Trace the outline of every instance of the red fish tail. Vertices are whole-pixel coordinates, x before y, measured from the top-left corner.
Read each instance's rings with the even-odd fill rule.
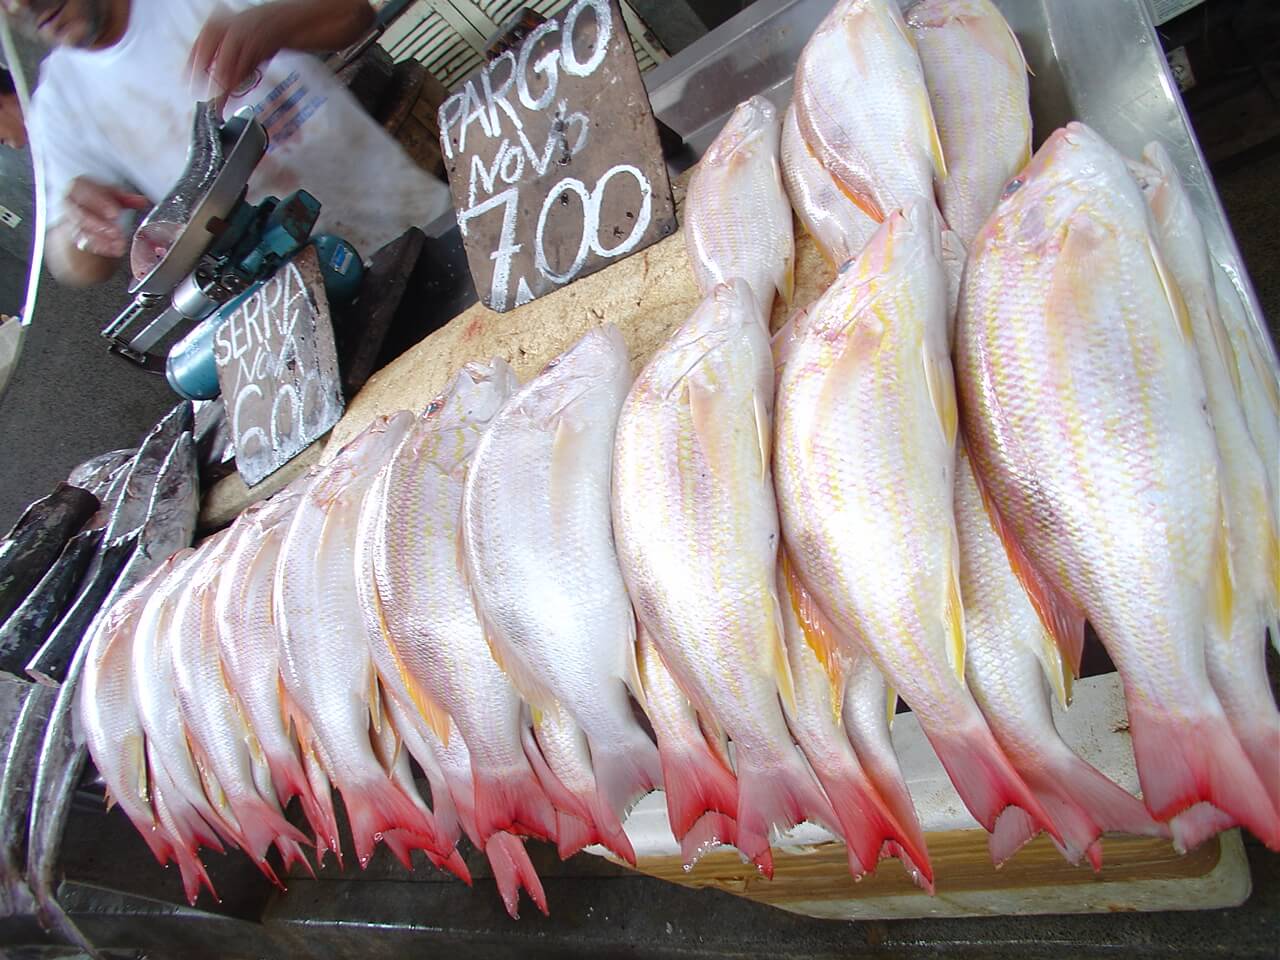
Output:
[[[765,856],[769,851],[769,837],[772,827],[784,830],[807,820],[818,823],[838,833],[838,820],[821,788],[803,762],[797,747],[787,742],[777,749],[770,745],[739,745],[735,758],[737,767],[739,788],[736,847],[749,859],[759,864],[769,862],[766,876],[771,876],[772,864]]]
[[[544,916],[549,915],[544,890],[523,843],[517,836],[506,832],[498,832],[493,834],[485,845],[485,851],[490,863],[499,892],[509,916],[513,919],[518,919],[518,907],[522,887]]]
[[[926,847],[902,827],[860,769],[851,764],[847,769],[836,771],[815,769],[831,804],[841,833],[850,854],[850,871],[856,877],[874,870],[886,843],[890,844],[894,855],[901,853],[910,873],[928,887],[932,887],[933,873]]]
[[[554,839],[556,834],[555,809],[531,767],[526,762],[521,768],[504,770],[481,769],[478,763],[472,762],[475,800],[475,822],[480,844],[486,846],[488,838],[499,832],[508,830],[547,840]]]
[[[707,813],[718,813],[728,820],[736,817],[738,784],[735,776],[704,743],[679,749],[669,749],[661,753],[664,790],[669,820],[673,835],[681,841],[694,825]]]
[[[444,854],[433,822],[427,812],[418,808],[390,779],[383,777],[369,777],[353,789],[342,788],[342,794],[347,811],[358,860],[362,868],[366,867],[378,842],[391,830],[403,830],[420,838],[432,849]]]

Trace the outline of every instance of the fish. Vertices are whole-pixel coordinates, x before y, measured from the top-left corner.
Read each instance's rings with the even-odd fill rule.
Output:
[[[11,914],[30,913],[35,909],[32,895],[26,883],[25,856],[32,799],[32,787],[48,721],[56,696],[55,689],[37,685],[27,685],[22,694],[22,704],[5,749],[3,770],[0,774],[0,880]]]
[[[732,845],[736,836],[738,782],[728,754],[721,744],[719,733],[708,739],[702,724],[712,722],[701,719],[663,662],[654,641],[641,623],[638,627],[638,667],[645,694],[646,712],[658,742],[669,825],[673,836],[682,842],[703,816],[709,812],[721,814],[726,820],[721,822],[724,843]]]
[[[215,794],[219,808],[229,810],[229,817],[237,826],[242,848],[271,883],[283,889],[284,885],[265,857],[274,842],[281,855],[286,871],[296,862],[310,869],[300,846],[309,842],[304,835],[284,819],[272,789],[266,759],[228,688],[212,609],[217,580],[228,552],[244,528],[238,523],[211,538],[200,559],[176,594],[169,629],[175,694],[191,754],[205,781],[206,795]]]
[[[793,102],[800,134],[811,151],[849,199],[878,224],[916,198],[933,199],[935,183],[945,182],[948,170],[915,43],[894,0],[840,0],[821,23],[799,56],[793,82]]]
[[[964,684],[964,632],[952,498],[957,413],[946,340],[946,296],[936,215],[930,202],[919,200],[889,217],[856,261],[850,262],[799,323],[779,380],[773,456],[783,538],[796,572],[835,628],[837,643],[862,643],[894,689],[908,702],[967,808],[989,833],[1007,806],[1020,807],[1057,839],[1057,830],[1003,753]]]
[[[27,679],[24,667],[43,644],[77,592],[83,577],[99,550],[104,532],[100,529],[87,529],[75,534],[69,541],[58,558],[20,605],[0,627],[0,673],[19,679]]]
[[[458,560],[463,481],[480,435],[518,385],[514,373],[502,359],[487,364],[468,363],[414,425],[373,484],[363,506],[357,540],[355,575],[374,664],[386,687],[447,745],[454,722],[466,743],[472,766],[477,847],[482,848],[494,832],[512,829],[549,840],[555,836],[555,812],[524,755],[520,737],[521,700],[491,655]]]
[[[73,468],[66,481],[70,485],[78,487],[100,497],[107,487],[118,469],[132,459],[136,452],[136,448],[130,448],[110,451],[87,460]]]
[[[89,492],[61,482],[49,495],[31,504],[0,543],[0,621],[6,620],[19,606],[55,562],[69,540],[92,516],[99,506],[99,499]]]
[[[189,543],[194,527],[194,515],[190,516],[190,530],[186,519],[197,508],[198,484],[189,447],[180,442],[183,436],[189,437],[192,423],[191,404],[184,401],[158,422],[141,443],[133,460],[109,495],[113,505],[103,533],[103,547],[85,575],[79,594],[28,664],[27,674],[41,682],[59,684],[64,680],[68,664],[89,628],[95,616],[173,551]],[[143,545],[143,553],[136,561],[125,545],[130,542]],[[166,483],[159,498],[155,496],[162,473]],[[150,544],[159,537],[159,549]]]
[[[1250,433],[1235,381],[1238,377],[1230,339],[1220,314],[1208,246],[1202,228],[1169,153],[1157,140],[1145,147],[1140,164],[1130,164],[1152,214],[1158,244],[1186,310],[1201,372],[1220,463],[1220,484],[1225,516],[1232,588],[1231,620],[1227,630],[1209,629],[1204,645],[1210,682],[1232,726],[1276,808],[1280,812],[1280,718],[1266,673],[1266,629],[1280,629],[1280,541],[1272,508],[1272,479],[1279,462],[1269,472]]]
[[[801,222],[832,266],[837,266],[858,254],[880,225],[844,193],[831,175],[815,157],[801,135],[796,115],[796,108],[793,102],[785,111],[781,133],[780,154],[782,175],[790,202]]]
[[[368,734],[370,723],[380,721],[377,678],[371,662],[353,576],[353,558],[359,506],[376,473],[412,425],[413,416],[406,411],[377,419],[316,475],[295,509],[276,564],[273,608],[280,641],[280,667],[286,708],[304,752],[315,755],[328,778],[342,793],[360,866],[367,866],[375,844],[387,830],[402,829],[414,835],[415,841],[444,855],[434,825],[387,776],[373,751]]]
[[[133,635],[142,607],[168,571],[163,565],[127,592],[95,626],[94,632],[86,641],[86,661],[76,699],[76,714],[87,748],[106,787],[108,799],[123,811],[161,864],[177,859],[189,902],[194,903],[201,884],[217,896],[200,861],[174,845],[157,818],[152,804],[153,790],[147,765],[145,735],[134,698],[131,672]]]
[[[938,199],[944,219],[967,249],[997,205],[1005,185],[1031,158],[1032,131],[1027,63],[1011,27],[991,0],[921,0],[906,11],[904,19],[915,40],[947,169],[947,176],[938,186]]]
[[[791,211],[782,183],[779,159],[780,120],[773,104],[758,95],[739,104],[695,169],[690,180],[683,213],[684,238],[698,287],[704,296],[717,285],[739,277],[747,281],[767,317],[775,291],[788,303],[794,288],[795,259]]]
[[[539,718],[540,743],[550,765],[564,785],[584,800],[585,778],[578,790],[565,781],[568,760],[580,778],[588,770],[596,785],[589,811],[602,841],[632,865],[635,856],[620,820],[632,803],[662,783],[658,750],[633,715],[630,696],[643,703],[635,652],[635,617],[616,555],[610,516],[610,490],[615,426],[631,380],[629,353],[618,328],[608,324],[592,329],[507,400],[492,419],[474,449],[462,493],[461,551],[477,614],[495,659]],[[552,743],[550,723],[567,736]],[[564,720],[581,729],[574,737]]]
[[[1270,846],[1280,848],[1280,818],[1233,731],[1209,680],[1204,655],[1207,632],[1230,629],[1233,587],[1218,453],[1189,317],[1154,235],[1145,200],[1120,155],[1084,123],[1073,122],[1053,133],[1013,181],[971,250],[956,332],[955,361],[965,436],[975,475],[996,509],[1001,540],[1040,573],[1047,588],[1029,587],[1043,608],[1089,619],[1114,662],[1124,685],[1130,733],[1144,801],[1153,818],[1165,821],[1203,800],[1235,818]]]
[[[637,614],[665,664],[699,715],[713,719],[734,742],[738,786],[736,847],[767,876],[772,872],[769,833],[808,819],[837,830],[835,814],[791,738],[781,703],[793,709],[795,694],[785,649],[774,575],[780,534],[770,464],[774,375],[769,337],[749,285],[737,279],[712,291],[646,365],[628,395],[619,419],[614,452],[613,527],[623,574]]]
[[[213,592],[213,615],[221,662],[230,691],[263,756],[278,802],[283,808],[296,796],[315,835],[318,858],[327,850],[340,854],[338,828],[327,788],[323,797],[316,797],[283,710],[280,693],[279,638],[272,618],[275,584],[275,568],[283,540],[301,491],[287,488],[268,501],[251,507],[237,522],[243,529],[229,548]]]
[[[1050,690],[1065,708],[1071,689],[1071,668],[1014,573],[1004,547],[992,523],[962,443],[957,459],[955,509],[961,556],[960,577],[966,632],[965,676],[969,686],[1005,753],[1057,824],[1063,837],[1063,854],[1074,864],[1087,857],[1096,871],[1102,868],[1102,850],[1099,838],[1104,831],[1168,837],[1168,828],[1152,820],[1142,803],[1077,756],[1058,734],[1051,712]],[[1038,832],[1024,815],[1001,817],[992,841],[993,859],[999,866]]]
[[[784,636],[795,692],[795,709],[789,714],[790,728],[838,816],[846,842],[851,875],[859,877],[874,871],[884,848],[900,851],[907,871],[929,892],[933,892],[933,872],[922,833],[914,817],[905,824],[900,823],[864,772],[841,722],[845,693],[842,680],[834,685],[821,659],[832,642],[817,635],[834,630],[795,572],[784,552],[777,567],[777,591],[781,601]]]

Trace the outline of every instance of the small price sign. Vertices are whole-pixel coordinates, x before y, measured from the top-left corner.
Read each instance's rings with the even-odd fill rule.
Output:
[[[332,324],[315,247],[308,245],[235,306],[214,336],[214,360],[235,443],[237,469],[249,487],[261,481],[329,430],[341,416],[345,405],[339,377]]]
[[[577,0],[561,14],[538,25],[516,50],[505,51],[470,77],[439,108],[441,147],[477,294],[491,310],[507,311],[652,244],[676,230],[675,207],[653,115],[619,7],[608,0]]]

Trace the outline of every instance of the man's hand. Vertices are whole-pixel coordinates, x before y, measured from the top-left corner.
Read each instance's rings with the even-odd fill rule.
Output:
[[[190,55],[189,66],[193,77],[207,76],[212,82],[217,96],[230,98],[248,81],[258,67],[284,49],[325,52],[344,48],[360,38],[373,22],[374,14],[367,0],[276,0],[235,13],[219,13],[210,18],[197,38]]]
[[[112,274],[116,263],[127,251],[127,238],[118,218],[124,211],[143,209],[150,203],[145,197],[83,177],[77,177],[70,185],[65,200],[65,212],[62,218],[48,229],[45,250],[51,272],[61,281],[76,286],[102,282]]]
[[[95,181],[86,177],[77,177],[71,184],[66,195],[63,221],[71,232],[73,244],[79,251],[117,260],[126,253],[128,239],[120,223],[120,217],[125,211],[145,209],[150,204],[146,197]]]

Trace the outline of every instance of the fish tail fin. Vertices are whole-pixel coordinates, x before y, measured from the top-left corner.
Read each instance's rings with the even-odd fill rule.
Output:
[[[618,735],[610,737],[606,744],[591,743],[591,757],[600,801],[619,818],[623,817],[638,800],[650,792],[663,786],[662,765],[657,748],[640,726],[628,717],[627,724]]]
[[[925,845],[900,825],[860,768],[851,763],[838,772],[815,769],[833,809],[850,855],[851,872],[855,877],[874,871],[886,843],[893,844],[894,853],[901,852],[909,873],[914,869],[920,880],[931,888],[933,881],[933,872]]]
[[[277,800],[283,809],[293,798],[297,797],[310,827],[317,833],[325,832],[328,824],[322,808],[314,795],[312,786],[297,756],[271,756],[266,759]]]
[[[1206,801],[1247,827],[1272,850],[1280,850],[1280,813],[1273,805],[1224,714],[1220,710],[1191,717],[1177,717],[1145,707],[1138,696],[1127,696],[1130,729],[1138,772],[1146,805],[1156,819],[1167,820],[1199,801]]]
[[[310,788],[307,795],[300,796],[308,821],[317,834],[315,844],[317,864],[322,865],[326,852],[331,851],[336,857],[340,869],[343,864],[339,830],[333,803],[331,784],[327,774],[318,757],[310,750],[304,748],[303,762],[308,784]],[[310,803],[306,798],[310,795]]]
[[[421,838],[403,831],[390,831],[383,839],[400,861],[409,870],[413,870],[411,852],[415,849],[420,849],[436,869],[451,873],[469,887],[473,885],[473,880],[464,859],[455,847],[444,851],[434,838]]]
[[[298,841],[285,836],[278,836],[275,840],[275,845],[281,856],[284,873],[288,873],[295,864],[300,865],[315,880],[315,872]]]
[[[597,842],[597,832],[593,824],[574,815],[557,811],[556,841],[558,855],[563,861],[588,846]]]
[[[1214,836],[1237,825],[1237,820],[1209,803],[1199,802],[1177,814],[1169,820],[1169,827],[1172,835],[1174,848],[1180,853],[1185,853],[1198,847],[1203,843]]]
[[[412,835],[400,830],[390,830],[383,835],[382,841],[401,865],[408,871],[413,871],[412,852],[416,847]]]
[[[497,832],[490,837],[485,845],[485,851],[492,869],[495,881],[507,912],[512,919],[517,919],[520,893],[522,887],[544,916],[549,915],[545,894],[542,885],[525,848],[519,837],[507,832]]]
[[[679,751],[670,750],[660,754],[666,803],[671,830],[676,838],[683,838],[705,814],[715,812],[730,818],[736,817],[738,786],[735,775],[714,755],[709,746],[704,742],[691,744]]]
[[[1249,725],[1237,724],[1235,728],[1242,747],[1252,763],[1273,805],[1280,811],[1280,713],[1272,707],[1268,715]]]
[[[523,763],[518,768],[502,770],[483,769],[473,760],[472,768],[474,785],[476,830],[481,845],[485,845],[489,837],[501,831],[511,830],[546,840],[554,839],[556,831],[555,810],[529,763]]]
[[[838,829],[838,820],[821,788],[802,760],[798,748],[787,742],[779,749],[740,746],[736,756],[739,781],[737,847],[746,857],[760,864],[762,855],[769,850],[769,837],[772,828],[787,829],[808,819],[834,830]],[[771,876],[772,863],[766,876]]]
[[[582,822],[591,822],[590,804],[568,789],[550,767],[534,737],[532,730],[526,727],[522,732],[522,744],[525,754],[538,781],[558,814],[566,813]],[[560,826],[560,819],[557,815],[557,831]]]
[[[203,863],[194,848],[188,848],[180,844],[175,844],[173,851],[180,872],[185,895],[189,904],[194,906],[198,898],[202,886],[207,889],[216,902],[221,902]]]
[[[152,785],[155,808],[160,827],[168,837],[171,852],[178,865],[185,894],[190,905],[195,905],[201,886],[205,886],[216,901],[220,900],[203,864],[198,855],[199,836],[210,836],[213,841],[211,847],[220,851],[222,847],[213,832],[194,809],[171,807],[162,784],[153,778]]]
[[[305,836],[285,820],[281,814],[259,796],[253,795],[228,800],[240,829],[245,851],[271,882],[284,890],[284,884],[267,864],[266,856],[274,842],[310,843]]]
[[[1008,806],[1020,807],[1027,813],[1038,829],[1043,829],[1057,842],[1062,843],[1061,833],[1039,801],[1009,761],[974,706],[975,721],[957,729],[927,731],[930,742],[962,800],[971,813],[989,833],[995,831],[997,819]]]
[[[388,778],[368,777],[352,789],[341,788],[349,819],[357,857],[362,868],[367,867],[376,845],[391,830],[403,830],[419,838],[434,851],[440,846],[434,824],[428,813],[420,809]]]

